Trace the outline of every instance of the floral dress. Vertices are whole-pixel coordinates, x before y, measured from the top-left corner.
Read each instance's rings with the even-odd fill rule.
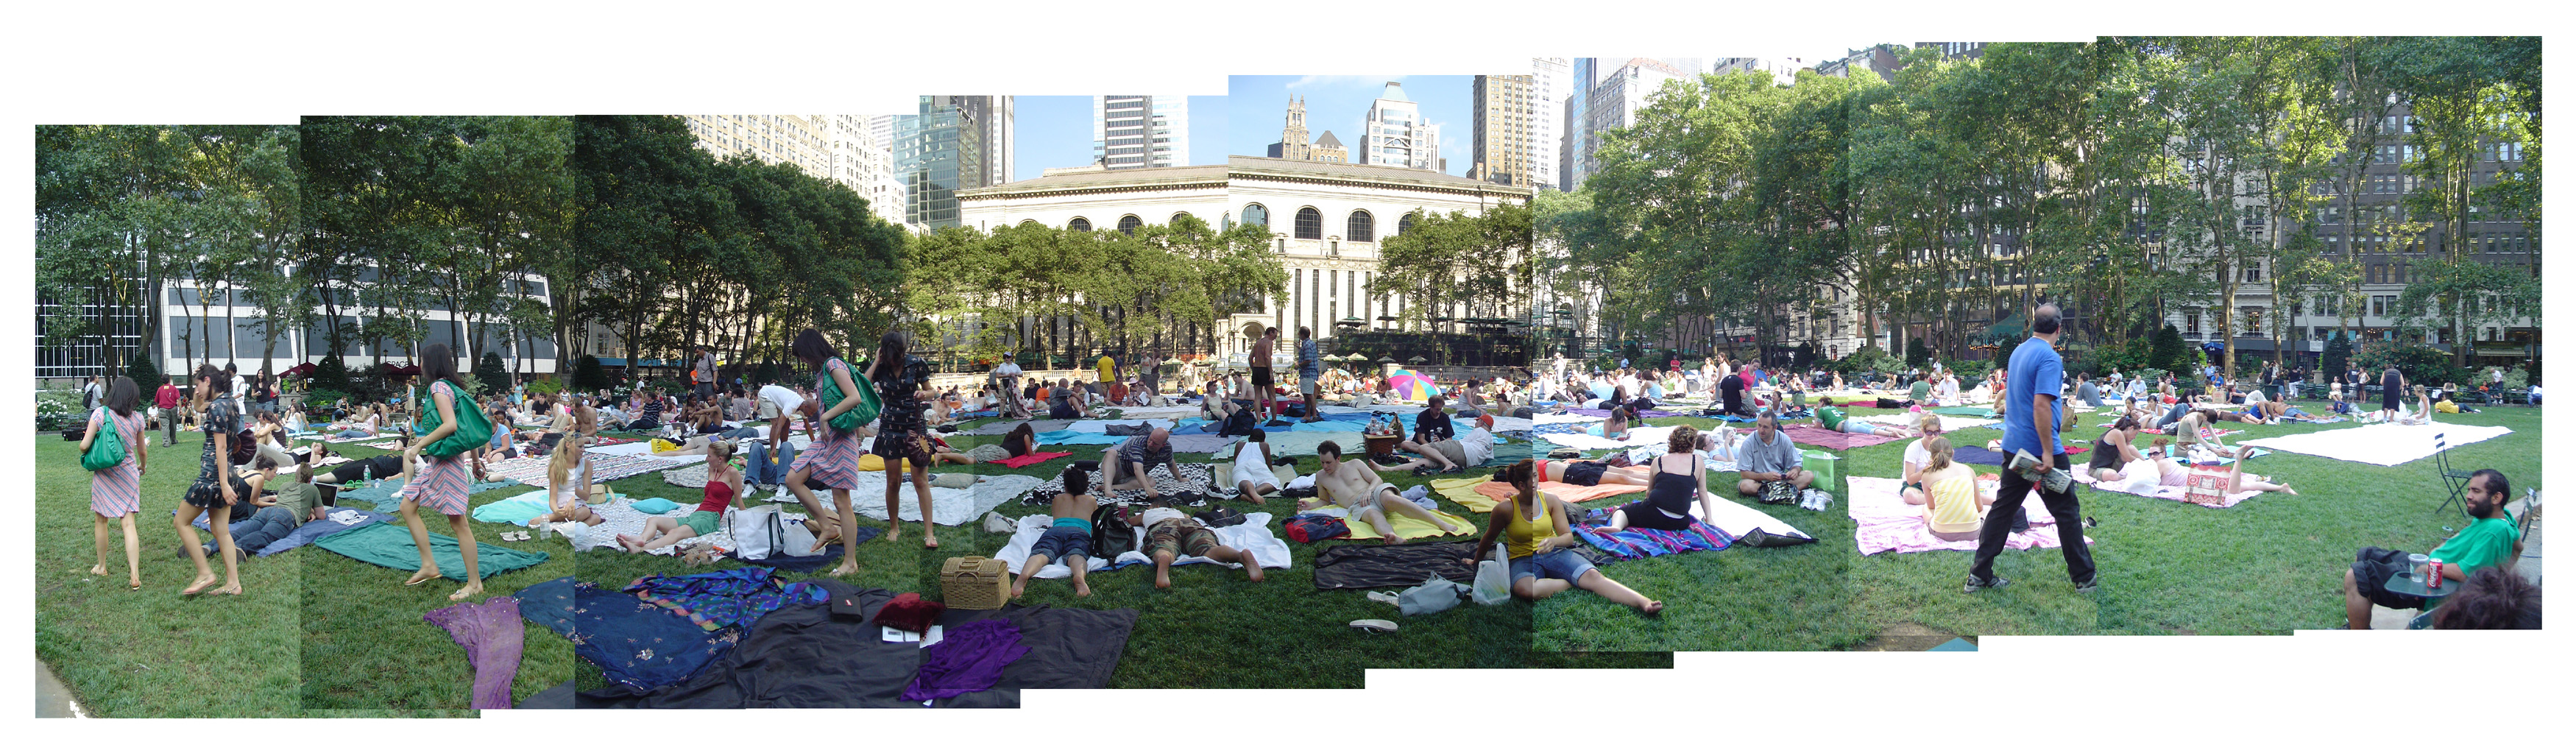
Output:
[[[927,402],[916,398],[916,392],[926,383],[929,372],[926,362],[918,356],[905,355],[901,366],[892,378],[875,383],[883,408],[879,420],[874,453],[887,460],[906,459],[925,466],[938,445],[929,433],[926,417]]]

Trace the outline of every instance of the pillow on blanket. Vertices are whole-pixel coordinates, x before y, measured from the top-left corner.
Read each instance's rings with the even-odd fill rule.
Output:
[[[647,499],[635,501],[629,504],[637,511],[656,515],[666,513],[678,507],[678,503],[662,498],[656,497]]]
[[[931,486],[939,488],[960,489],[971,488],[976,482],[976,476],[970,473],[951,472],[937,475],[930,479]]]

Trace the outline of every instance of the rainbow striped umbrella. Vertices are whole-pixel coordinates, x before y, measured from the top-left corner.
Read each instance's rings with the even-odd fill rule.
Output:
[[[1431,394],[1435,393],[1432,380],[1409,370],[1399,370],[1390,375],[1387,380],[1393,393],[1397,398],[1417,402],[1425,402]]]

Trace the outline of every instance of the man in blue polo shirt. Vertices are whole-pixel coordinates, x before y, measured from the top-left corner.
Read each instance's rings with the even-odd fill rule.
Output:
[[[2052,346],[2060,332],[2060,309],[2052,303],[2039,306],[2032,314],[2033,336],[2015,349],[2008,360],[2006,388],[2009,392],[2005,408],[2002,446],[2008,462],[2016,452],[2027,451],[2040,460],[2040,471],[2066,470],[2070,463],[2057,438],[2065,414],[2060,399],[2065,387],[2062,359]],[[2040,498],[2055,519],[2071,581],[2078,593],[2091,593],[2097,585],[2095,567],[2083,538],[2079,504],[2073,493],[2038,486]],[[1963,590],[1971,592],[2008,585],[2010,581],[1993,575],[1992,564],[2001,551],[2015,518],[1989,516],[1984,521],[1972,570]],[[2008,465],[2004,470],[1992,513],[2018,513],[2036,484]]]

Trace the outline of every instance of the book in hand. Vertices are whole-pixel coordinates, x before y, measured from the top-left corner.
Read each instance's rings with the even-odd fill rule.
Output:
[[[2017,449],[2009,467],[2028,479],[2040,482],[2047,489],[2054,492],[2068,492],[2072,482],[2071,477],[2061,467],[2051,468],[2043,473],[2039,469],[2040,460],[2025,449]]]

